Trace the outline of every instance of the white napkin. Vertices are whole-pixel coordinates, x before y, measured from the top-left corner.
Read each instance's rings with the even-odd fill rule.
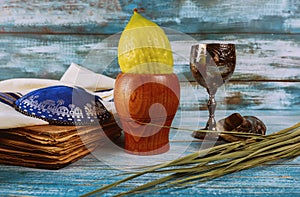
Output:
[[[5,80],[0,82],[0,92],[18,92],[24,95],[34,90],[50,86],[58,85],[75,86],[79,86],[86,89],[91,93],[95,94],[104,99],[103,103],[110,112],[115,113],[114,106],[112,102],[107,102],[113,99],[113,94],[114,82],[115,80],[109,77],[99,74],[93,72],[74,63],[72,63],[60,80],[45,79],[27,78],[18,78]],[[48,122],[35,118],[24,115],[17,111],[12,107],[0,102],[0,129],[4,129],[21,127],[37,125],[43,125],[48,124]],[[94,91],[97,91],[100,90],[100,92],[94,93]],[[103,91],[108,89],[108,91]]]
[[[71,63],[70,67],[68,69],[61,78],[60,81],[65,83],[67,84],[79,86],[88,90],[93,91],[98,91],[100,90],[114,88],[115,79],[109,77],[101,74],[97,74],[93,72],[74,63]]]

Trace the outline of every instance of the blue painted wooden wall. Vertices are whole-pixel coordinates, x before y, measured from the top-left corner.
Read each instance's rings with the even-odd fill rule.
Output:
[[[0,80],[18,77],[31,77],[59,79],[70,64],[74,62],[87,67],[97,72],[103,72],[102,67],[106,67],[101,59],[105,56],[92,51],[101,51],[101,43],[110,39],[116,41],[113,35],[123,30],[131,15],[134,8],[139,8],[143,15],[164,27],[184,33],[199,42],[228,42],[235,43],[237,47],[237,67],[232,79],[227,87],[232,90],[229,94],[229,99],[225,103],[234,108],[243,105],[247,107],[255,107],[261,109],[277,108],[286,109],[293,107],[299,108],[300,88],[299,90],[300,74],[299,64],[300,56],[300,0],[254,0],[250,1],[208,0],[201,1],[193,0],[182,0],[168,1],[156,0],[152,1],[140,0],[48,0],[44,1],[28,0],[2,0],[0,6]],[[190,80],[194,80],[189,73],[188,62],[175,61],[175,72],[183,74]],[[104,73],[113,77],[119,72],[115,59],[112,66]],[[269,97],[271,91],[276,91],[276,97]],[[112,48],[111,54],[116,57],[116,48]],[[180,38],[174,41],[176,51],[176,42],[180,42]],[[100,63],[93,65],[98,59]],[[89,65],[89,59],[94,60]]]
[[[163,1],[159,0],[148,1],[138,0],[69,0],[65,1],[61,0],[49,0],[45,1],[27,0],[3,0],[0,9],[1,13],[0,18],[1,28],[1,32],[20,32],[43,33],[101,34],[110,34],[122,31],[134,8],[140,8],[145,10],[145,16],[163,26],[172,28],[187,33],[210,33],[214,32],[218,33],[223,32],[271,33],[300,33],[299,19],[300,13],[299,9],[300,3],[298,0],[254,0],[246,2],[242,0],[233,1],[227,0],[212,0],[208,1],[188,0]]]

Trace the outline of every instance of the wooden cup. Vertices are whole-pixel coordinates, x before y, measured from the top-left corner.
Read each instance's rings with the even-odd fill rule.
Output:
[[[180,93],[180,87],[178,79],[175,74],[142,74],[122,73],[118,75],[115,83],[114,96],[114,100],[117,112],[119,116],[123,129],[125,137],[125,151],[132,154],[143,155],[151,155],[164,153],[169,150],[169,129],[162,126],[171,126],[173,120],[179,105]]]

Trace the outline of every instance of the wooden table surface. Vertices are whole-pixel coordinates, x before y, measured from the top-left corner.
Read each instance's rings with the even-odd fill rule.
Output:
[[[160,25],[175,31],[168,34],[173,49],[176,53],[174,71],[181,79],[181,98],[180,107],[174,125],[195,129],[203,127],[207,119],[206,101],[207,97],[206,91],[196,84],[190,73],[188,63],[189,48],[191,43],[228,42],[236,44],[237,54],[237,65],[233,76],[229,82],[217,92],[217,120],[236,112],[246,115],[254,115],[264,121],[268,129],[267,133],[271,133],[300,122],[300,24],[300,2],[292,0],[255,0],[250,2],[225,0],[221,1],[210,0],[200,1],[193,0],[155,1],[132,0],[66,1],[54,0],[41,2],[33,0],[4,0],[0,6],[0,80],[22,77],[59,79],[73,61],[94,71],[114,77],[119,73],[116,57],[118,32],[122,31],[132,14],[133,7],[143,8],[142,14]],[[120,179],[117,175],[123,171],[115,168],[91,154],[65,168],[54,171],[4,165],[0,165],[0,196],[78,196]],[[148,196],[265,196],[300,196],[300,157],[285,163],[274,163],[235,173],[183,189],[177,188],[150,192]],[[182,155],[198,150],[203,143],[194,141],[189,133],[182,132],[182,139],[171,139],[171,146],[187,148]],[[140,184],[158,178],[157,175],[146,175],[107,192],[104,196],[111,196],[127,189],[132,184]],[[119,168],[127,167],[125,161]]]
[[[129,166],[141,165],[144,159],[136,159],[137,163],[133,164],[133,162],[126,159],[126,153],[121,150],[112,157],[114,161],[120,160],[113,165],[112,159],[98,154],[91,154],[65,168],[58,170],[48,170],[34,169],[22,167],[1,165],[0,172],[0,196],[78,196],[87,193],[104,185],[121,179],[115,175],[122,173],[125,168]],[[154,191],[139,196],[156,196],[160,195],[165,196],[172,196],[176,195],[183,196],[300,196],[300,157],[292,161],[283,163],[277,162],[231,174],[215,179],[185,188],[177,188]],[[254,113],[264,121],[268,127],[269,133],[285,127],[298,121],[300,112],[289,112],[280,110],[276,111],[263,110],[251,111],[253,115]],[[176,146],[175,150],[181,151],[181,147],[187,150],[182,153],[174,155],[172,158],[196,151],[200,149],[202,144],[201,142],[189,142],[189,140],[193,140],[189,133],[173,130],[172,133],[182,132],[182,141],[171,136],[171,149]],[[145,175],[108,191],[104,196],[111,196],[120,192],[125,191],[130,187],[144,183],[151,180],[157,179],[159,175],[152,175]],[[177,116],[173,125],[193,128],[198,121],[198,113],[186,111],[183,117]],[[201,116],[199,124],[204,124],[206,118]],[[219,115],[223,113],[229,114],[233,112],[229,110],[225,112],[221,111],[217,113]],[[285,118],[284,124],[280,123],[283,118]],[[152,159],[157,163],[158,159]],[[201,112],[203,116],[206,112]],[[120,159],[117,155],[121,155]]]

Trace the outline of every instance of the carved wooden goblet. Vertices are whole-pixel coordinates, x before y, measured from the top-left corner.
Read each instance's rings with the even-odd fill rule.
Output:
[[[178,108],[180,95],[180,87],[178,79],[175,74],[141,74],[123,73],[118,75],[115,83],[114,98],[117,113],[118,113],[123,129],[125,137],[125,151],[129,153],[140,155],[150,155],[163,153],[169,150],[169,127],[171,124]]]

